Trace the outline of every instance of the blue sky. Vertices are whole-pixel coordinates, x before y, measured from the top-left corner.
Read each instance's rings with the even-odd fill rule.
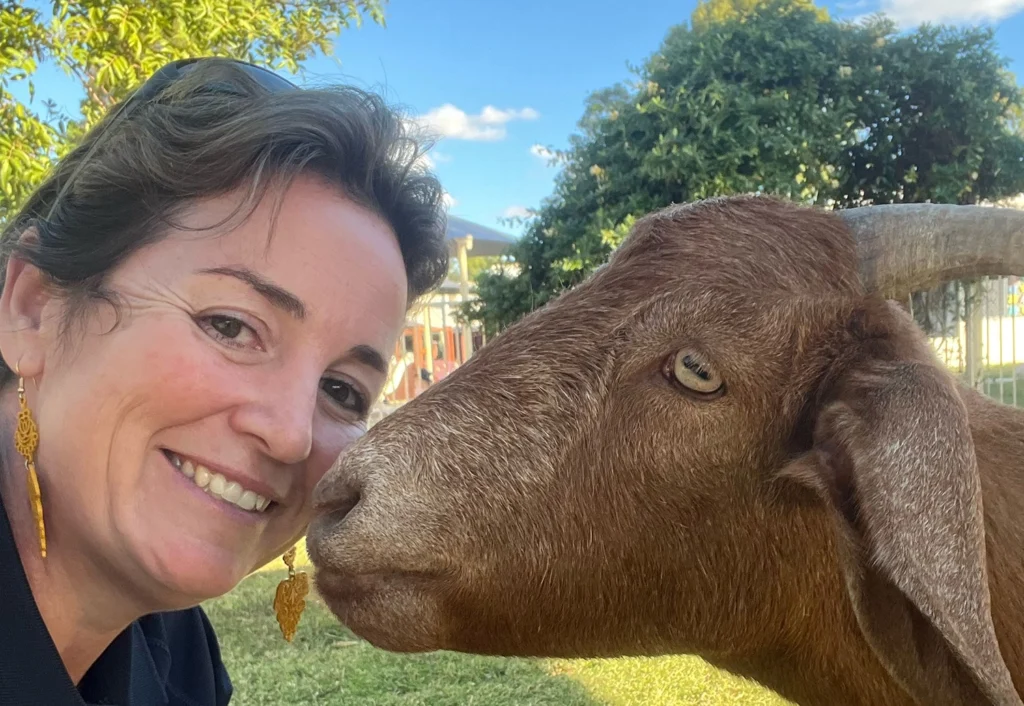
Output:
[[[582,112],[587,94],[630,77],[628,64],[638,65],[657,49],[670,26],[688,20],[697,0],[632,0],[626,3],[603,0],[520,0],[514,3],[491,0],[389,0],[386,29],[368,22],[339,36],[334,55],[310,62],[305,80],[312,83],[343,81],[381,91],[388,99],[445,134],[430,155],[436,170],[452,199],[451,214],[517,234],[519,229],[501,224],[499,219],[527,207],[536,207],[551,192],[556,171],[537,155],[538,146],[564,147]],[[1000,52],[1012,59],[1011,68],[1024,83],[1024,0],[826,0],[825,5],[837,17],[854,17],[882,9],[907,25],[926,20],[963,24],[984,22],[995,26]],[[37,95],[64,102],[71,98],[64,78],[48,72],[37,80]]]

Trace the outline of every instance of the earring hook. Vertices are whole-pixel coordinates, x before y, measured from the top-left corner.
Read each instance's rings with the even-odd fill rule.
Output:
[[[20,359],[15,363],[14,370],[19,379],[22,379],[23,376],[20,372]],[[33,388],[38,392],[38,384],[35,377],[32,378]],[[20,383],[19,388],[20,392],[24,392],[24,385]]]

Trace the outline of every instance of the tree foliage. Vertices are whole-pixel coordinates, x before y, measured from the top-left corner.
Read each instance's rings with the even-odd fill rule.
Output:
[[[716,25],[729,21],[744,21],[752,15],[756,15],[757,10],[766,4],[766,0],[700,0],[691,17],[691,27],[694,32],[702,32]],[[825,8],[818,8],[814,5],[813,0],[793,0],[784,7],[779,9],[788,10],[796,9],[814,11],[820,20],[827,20],[829,16]]]
[[[556,156],[561,167],[552,196],[545,200],[511,252],[514,266],[477,276],[478,299],[465,313],[482,322],[490,335],[583,279],[620,243],[636,217],[669,204],[734,193],[767,193],[826,207],[904,201],[974,202],[1024,191],[1024,145],[1019,128],[1022,93],[996,53],[991,30],[929,27],[903,34],[881,17],[858,25],[834,21],[807,0],[711,0],[699,6],[692,25],[673,26],[659,49],[635,72],[636,82],[612,86],[592,94],[568,150]]]
[[[110,106],[167,61],[193,56],[216,55],[237,58],[298,74],[304,62],[319,52],[329,53],[335,35],[362,22],[364,14],[384,25],[383,0],[197,0],[82,0],[78,2],[55,1],[37,9],[19,1],[0,1],[0,222],[38,185],[51,163]],[[83,95],[78,115],[61,114],[50,100],[36,107],[33,77],[42,64],[56,65],[80,84]],[[28,87],[28,101],[19,100],[11,90],[17,83]]]

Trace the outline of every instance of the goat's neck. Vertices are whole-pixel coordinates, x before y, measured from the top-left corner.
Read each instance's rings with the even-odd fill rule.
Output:
[[[1024,409],[1012,409],[983,397],[979,394],[964,395],[970,414],[972,430],[982,483],[986,528],[987,559],[993,618],[1002,653],[1018,691],[1024,694]]]
[[[755,654],[724,657],[706,654],[707,659],[719,666],[762,683],[800,706],[880,704],[911,706],[914,702],[895,684],[862,637],[839,574],[825,568],[817,572],[806,565],[781,566],[781,573],[790,577],[786,583],[796,596],[818,596],[818,601],[792,603],[782,633],[769,638],[770,650],[763,643]],[[1002,654],[1019,692],[1024,693],[1024,410],[1014,410],[970,391],[964,395],[969,411],[982,483],[986,525],[987,563],[993,618]],[[802,519],[812,528],[819,520],[813,513]],[[775,596],[776,605],[786,604],[782,596]],[[808,536],[823,537],[822,533],[812,531]]]
[[[730,651],[717,654],[702,652],[703,658],[719,667],[753,680],[773,690],[799,706],[866,706],[917,706],[896,684],[863,638],[847,594],[839,567],[825,562],[818,566],[806,559],[810,556],[827,557],[835,554],[829,516],[819,508],[805,508],[793,519],[802,525],[799,535],[822,544],[808,548],[807,552],[775,551],[779,580],[768,585],[760,584],[761,596],[768,607],[755,617],[761,631],[760,638],[751,642],[740,652]],[[781,545],[797,541],[795,537],[766,538]]]

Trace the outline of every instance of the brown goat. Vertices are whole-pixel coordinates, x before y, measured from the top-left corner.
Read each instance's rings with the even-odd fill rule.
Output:
[[[976,207],[892,206],[826,213],[767,198],[737,197],[674,207],[645,217],[606,265],[582,284],[510,327],[453,374],[375,426],[343,456],[319,486],[308,541],[319,591],[339,619],[378,647],[398,651],[453,650],[487,654],[578,657],[690,653],[759,682],[801,704],[1021,705],[1024,674],[1024,413],[960,385],[940,363],[912,319],[885,298],[973,274],[1024,274],[1024,213]]]

